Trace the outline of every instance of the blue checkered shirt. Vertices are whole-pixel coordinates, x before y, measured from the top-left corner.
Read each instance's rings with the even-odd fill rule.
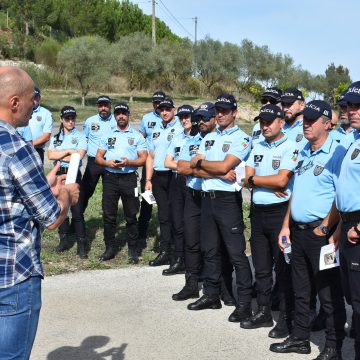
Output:
[[[14,128],[0,120],[0,288],[10,287],[25,280],[34,274],[43,275],[43,269],[40,261],[41,239],[41,233],[42,229],[54,223],[59,215],[61,209],[51,191],[43,170],[40,159],[32,145],[23,141]]]

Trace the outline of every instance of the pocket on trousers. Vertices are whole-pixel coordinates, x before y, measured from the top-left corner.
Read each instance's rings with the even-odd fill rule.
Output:
[[[18,291],[19,287],[18,285],[14,285],[13,287],[0,289],[0,316],[8,316],[13,315],[17,312],[18,302]]]
[[[241,225],[234,225],[236,226],[232,226],[230,229],[230,232],[233,234],[239,234],[243,233],[244,227]]]

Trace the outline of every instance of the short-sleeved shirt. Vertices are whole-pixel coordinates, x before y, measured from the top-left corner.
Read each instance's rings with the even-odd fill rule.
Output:
[[[23,127],[19,127],[16,129],[19,134],[23,139],[24,141],[28,142],[33,140],[31,130],[29,126],[25,126]]]
[[[251,144],[251,148],[255,148],[253,147],[260,142],[265,140],[264,136],[262,135],[260,126],[260,122],[257,122],[254,126],[252,131]]]
[[[200,145],[202,138],[200,134],[195,135],[195,136],[187,138],[185,143],[181,150],[180,154],[179,155],[179,160],[191,161],[192,158],[197,155]],[[202,190],[202,178],[191,176],[187,176],[186,179],[186,185],[191,188],[197,190]]]
[[[175,119],[169,123],[164,128],[163,122],[160,123],[152,134],[149,140],[149,150],[153,150],[154,154],[154,161],[153,168],[157,171],[168,171],[169,169],[165,167],[164,161],[168,150],[169,145],[175,136],[183,132],[183,128],[180,123],[179,120]]]
[[[338,210],[342,212],[351,212],[360,210],[360,193],[359,189],[360,179],[360,139],[358,138],[349,148],[343,161],[342,164],[338,182],[337,181],[336,196],[336,205]]]
[[[153,111],[144,115],[141,121],[139,131],[144,134],[146,138],[150,138],[155,128],[160,124],[162,120],[160,116],[157,112]]]
[[[91,157],[95,157],[101,141],[102,137],[107,136],[113,133],[113,132],[117,127],[117,123],[112,113],[108,118],[104,119],[98,114],[89,118],[85,121],[84,128],[84,133],[88,141],[87,155]]]
[[[51,191],[43,170],[40,158],[33,146],[25,142],[12,127],[5,122],[0,120],[0,230],[0,288],[10,287],[25,280],[34,274],[43,275],[43,270],[40,259],[41,241],[41,233],[42,229],[54,223],[58,217],[61,209]]]
[[[49,149],[54,149],[58,151],[69,150],[85,150],[86,152],[87,146],[87,141],[84,133],[79,131],[75,127],[67,135],[62,131],[57,138],[56,135],[51,138],[49,146]],[[60,160],[61,167],[68,167],[70,163]],[[80,160],[80,167],[82,163]]]
[[[223,161],[227,155],[233,155],[239,159],[239,163],[246,160],[249,154],[250,148],[250,137],[237,126],[221,131],[217,128],[215,132],[207,134],[202,141],[198,153],[204,155],[205,155],[205,160],[212,161]],[[202,190],[207,191],[223,191],[236,192],[235,187],[227,181],[219,178],[210,178],[208,179],[204,178],[202,184]]]
[[[284,128],[283,129],[283,133],[287,135],[288,139],[292,141],[297,144],[298,144],[299,149],[302,149],[308,142],[308,140],[304,137],[303,128],[303,121],[302,119],[298,121],[297,121],[291,126],[290,126],[285,122]]]
[[[185,143],[191,136],[187,135],[183,132],[174,137],[168,147],[167,154],[165,155],[170,156],[171,156],[174,161],[178,160],[181,150]],[[174,169],[171,171],[176,172]]]
[[[125,157],[130,160],[134,160],[138,159],[138,151],[147,151],[146,141],[143,136],[139,132],[135,130],[130,126],[125,130],[115,129],[110,135],[102,137],[99,147],[102,150],[106,150],[105,159],[108,160],[120,160]],[[129,166],[125,166],[127,167],[119,168],[105,167],[106,170],[113,173],[131,173],[136,171],[138,167]]]
[[[47,133],[51,134],[53,121],[51,112],[45,108],[39,105],[38,106],[38,107],[34,109],[33,110],[32,116],[29,122],[29,126],[32,134],[32,137],[33,141],[34,141],[40,137],[44,135],[43,134]],[[40,148],[45,148],[45,144],[42,145],[38,147]]]
[[[278,174],[280,170],[284,170],[293,171],[297,163],[299,151],[295,143],[288,139],[285,135],[280,139],[269,144],[266,140],[260,142],[252,149],[249,157],[246,163],[246,166],[255,169],[255,176],[266,176]],[[253,202],[256,204],[268,205],[266,204],[274,204],[287,201],[289,200],[292,188],[292,181],[290,180],[285,190],[288,194],[288,196],[284,198],[280,198],[276,196],[273,190],[263,187],[255,187],[253,190]]]
[[[335,191],[338,181],[341,164],[347,150],[329,136],[320,149],[312,152],[310,143],[306,144],[300,153],[297,165],[294,171],[294,183],[291,204],[291,215],[294,221],[304,223],[312,222],[326,217],[330,210],[335,199]]]
[[[331,137],[339,143],[346,148],[349,148],[350,145],[355,142],[358,136],[359,136],[359,132],[355,129],[352,128],[349,132],[346,132],[340,125],[340,127],[334,130],[333,130],[329,133]]]

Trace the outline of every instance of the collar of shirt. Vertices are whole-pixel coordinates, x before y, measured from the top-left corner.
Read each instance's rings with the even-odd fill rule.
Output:
[[[239,130],[239,127],[236,125],[228,129],[224,129],[226,130],[221,131],[217,125],[216,131],[218,134],[223,135],[229,135]]]
[[[329,136],[328,135],[327,139],[322,146],[318,149],[312,152],[311,149],[311,145],[309,141],[304,147],[302,151],[305,156],[309,158],[310,156],[315,155],[321,152],[328,153],[326,154],[330,153],[331,148],[334,140]]]
[[[40,103],[36,108],[33,108],[33,113],[40,111],[41,105],[40,107]]]
[[[261,141],[261,144],[265,146],[266,147],[271,148],[279,146],[281,144],[287,140],[288,140],[287,136],[285,134],[283,137],[276,141],[274,141],[271,143],[269,143],[265,140]]]
[[[285,121],[284,130],[291,130],[299,126],[303,127],[301,126],[303,126],[303,119],[301,119],[297,121],[291,126],[289,126]]]
[[[130,125],[126,128],[128,129],[122,130],[117,127],[114,131],[114,132],[125,133],[127,132],[132,133],[134,131]]]
[[[172,122],[167,123],[166,127],[163,126],[163,122],[161,120],[160,127],[160,128],[165,129],[167,129],[173,127],[178,124],[180,124],[178,118],[177,120],[174,116],[174,120],[170,121]]]
[[[354,135],[354,139],[356,140],[360,139],[360,132],[359,131],[354,129],[355,130]]]
[[[13,135],[17,134],[16,133],[16,129],[6,122],[0,119],[0,126],[4,127],[5,128]]]
[[[153,113],[156,117],[160,118],[160,115],[155,111],[153,111]]]

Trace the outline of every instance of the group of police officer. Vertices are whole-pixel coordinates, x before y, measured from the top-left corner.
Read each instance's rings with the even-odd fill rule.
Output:
[[[87,153],[87,164],[82,180],[79,172],[78,181],[81,186],[78,208],[74,209],[79,256],[85,259],[89,248],[84,225],[84,212],[100,178],[103,183],[103,213],[105,250],[99,260],[106,261],[116,257],[119,245],[115,242],[118,201],[122,200],[127,232],[129,262],[137,263],[142,250],[146,245],[147,228],[151,215],[151,206],[143,198],[140,204],[137,182],[137,170],[142,167],[142,190],[152,191],[157,204],[160,229],[159,254],[149,262],[149,266],[170,265],[162,275],[186,274],[184,287],[171,297],[176,301],[198,299],[186,307],[190,310],[217,309],[224,305],[236,305],[228,320],[239,323],[242,329],[272,327],[268,337],[286,340],[271,345],[270,350],[279,353],[310,353],[311,310],[318,297],[325,320],[326,336],[325,347],[316,359],[340,359],[346,318],[343,294],[353,309],[352,324],[355,336],[355,359],[360,360],[360,203],[356,185],[360,177],[360,82],[354,82],[338,101],[341,126],[332,131],[333,109],[323,100],[314,100],[306,104],[302,92],[294,87],[282,92],[277,88],[268,88],[261,96],[262,105],[251,138],[236,125],[237,102],[231,94],[221,93],[214,103],[206,102],[195,109],[190,105],[175,106],[172,99],[160,91],[153,94],[153,111],[143,117],[139,133],[130,124],[130,109],[126,103],[117,103],[111,113],[112,101],[107,95],[97,98],[98,114],[86,119],[83,135],[75,129],[76,110],[65,106],[61,112],[62,127],[50,143],[49,159],[61,161],[60,173],[67,173],[69,157],[72,152]],[[241,186],[252,189],[250,246],[255,273],[257,308],[252,310],[253,279],[249,261],[245,253],[245,244]],[[321,271],[319,265],[321,247],[331,242],[340,254],[340,266]],[[279,301],[279,318],[275,328],[271,311],[271,293],[273,286],[273,270],[275,270]],[[67,223],[57,251],[69,249],[70,225]],[[40,153],[48,135],[43,135],[39,141],[33,140]],[[236,296],[232,294],[232,275],[234,269]],[[43,120],[39,110],[33,113],[39,123]],[[199,281],[203,281],[203,295],[199,298]],[[291,245],[291,256],[282,254]]]

